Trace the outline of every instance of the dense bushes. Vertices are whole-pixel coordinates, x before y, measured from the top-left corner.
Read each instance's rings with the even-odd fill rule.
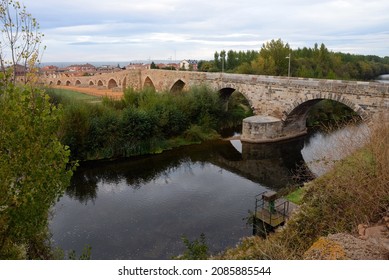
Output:
[[[251,113],[250,108],[242,103],[242,99],[237,95],[231,99],[229,109],[226,110],[225,102],[220,98],[218,93],[213,91],[206,87],[195,87],[191,91],[173,94],[168,92],[158,93],[151,89],[147,88],[139,92],[129,89],[124,93],[124,97],[120,100],[103,99],[101,103],[81,101],[66,97],[63,92],[59,93],[54,90],[48,90],[53,102],[57,104],[63,104],[65,116],[59,130],[62,142],[70,147],[73,158],[84,160],[121,157],[159,152],[165,149],[186,143],[198,142],[215,137],[220,130],[225,127],[240,124],[244,117]]]
[[[360,116],[347,106],[339,102],[331,100],[322,100],[314,106],[310,110],[306,121],[307,127],[311,128],[316,127],[326,127],[334,125],[337,126],[341,125],[346,124],[351,121],[356,121],[360,120]]]
[[[46,258],[49,253],[46,246],[49,209],[64,192],[70,181],[73,172],[69,168],[69,150],[58,141],[57,133],[59,121],[62,115],[62,111],[57,109],[48,102],[48,97],[41,91],[29,86],[21,86],[11,83],[8,76],[4,76],[1,72],[0,77],[0,259]]]

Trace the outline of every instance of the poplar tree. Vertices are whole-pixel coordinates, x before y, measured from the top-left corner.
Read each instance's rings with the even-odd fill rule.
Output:
[[[0,0],[0,15],[1,33],[2,37],[0,43],[0,66],[3,73],[5,74],[8,69],[12,70],[11,81],[15,81],[17,76],[21,76],[20,81],[27,83],[31,81],[32,76],[30,74],[35,72],[35,65],[39,60],[41,53],[41,51],[45,48],[40,46],[44,35],[39,31],[39,23],[29,12],[28,14],[26,7],[18,1],[10,0]]]

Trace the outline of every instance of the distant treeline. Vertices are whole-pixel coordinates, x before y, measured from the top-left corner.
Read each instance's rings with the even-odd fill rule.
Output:
[[[218,93],[206,87],[194,87],[188,92],[172,94],[168,92],[156,92],[149,87],[139,92],[130,89],[126,90],[122,99],[117,101],[106,98],[101,103],[82,101],[71,97],[68,91],[48,89],[52,104],[61,104],[64,108],[64,114],[59,130],[60,139],[62,143],[70,147],[72,158],[82,160],[106,159],[156,153],[178,146],[192,143],[196,143],[217,137],[221,129],[241,124],[241,120],[252,113],[244,98],[240,94],[234,93],[227,103],[223,101]]]
[[[199,71],[216,72],[223,71],[233,73],[284,76],[288,76],[289,60],[290,55],[290,75],[295,77],[318,78],[332,79],[355,80],[374,80],[380,75],[389,73],[389,55],[383,58],[375,55],[357,55],[353,54],[329,51],[324,44],[319,45],[315,44],[313,48],[299,48],[296,50],[292,50],[287,42],[286,44],[280,39],[265,43],[259,51],[236,51],[230,50],[227,52],[223,50],[214,54],[214,60],[208,61],[200,61],[198,67]]]

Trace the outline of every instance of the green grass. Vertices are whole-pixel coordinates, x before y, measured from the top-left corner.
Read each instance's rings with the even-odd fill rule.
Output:
[[[63,89],[50,89],[46,91],[48,91],[51,92],[60,97],[66,99],[70,99],[76,101],[85,101],[90,102],[101,101],[102,99],[101,97],[95,96],[90,95],[75,91],[71,90]]]
[[[302,201],[302,198],[304,194],[305,193],[304,188],[298,188],[298,189],[287,195],[286,198],[289,201],[299,205]]]

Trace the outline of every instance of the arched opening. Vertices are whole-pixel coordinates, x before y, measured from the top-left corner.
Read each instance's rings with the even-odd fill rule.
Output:
[[[60,86],[61,85],[61,81],[59,79],[57,82],[57,86]]]
[[[66,86],[70,86],[71,84],[71,82],[70,81],[66,81]]]
[[[340,102],[329,99],[323,99],[310,108],[307,115],[306,122],[307,127],[324,126],[342,126],[352,121],[361,121],[362,117],[350,107]]]
[[[53,81],[50,81],[49,85],[51,85],[49,86],[53,85]]]
[[[185,84],[181,79],[177,81],[176,81],[172,87],[171,86],[170,92],[173,93],[179,93],[183,91]]]
[[[113,79],[110,79],[108,83],[108,89],[110,89],[117,88],[118,86],[117,82]]]
[[[252,107],[250,101],[246,98],[244,94],[233,88],[229,87],[227,88],[223,88],[218,91],[219,93],[220,99],[223,104],[223,107],[226,113],[225,124],[226,127],[220,132],[223,137],[228,137],[233,136],[236,134],[240,134],[242,130],[242,120],[253,115]]]
[[[143,88],[149,88],[155,90],[155,87],[152,81],[149,77],[146,77]]]
[[[97,84],[99,87],[103,87],[103,83],[100,79]]]
[[[233,93],[236,91],[234,88],[223,88],[219,90],[220,97],[224,100],[228,100],[228,99],[232,94]]]
[[[80,80],[76,80],[75,84],[76,86],[80,86],[81,85],[81,81]]]
[[[283,131],[286,133],[296,134],[301,133],[307,130],[307,128],[312,128],[321,126],[328,127],[338,127],[346,125],[349,121],[361,121],[362,117],[352,108],[338,101],[323,98],[321,99],[316,99],[308,100],[298,105],[288,114],[284,120]]]
[[[90,81],[89,84],[89,86],[94,86],[94,85],[93,81]]]

